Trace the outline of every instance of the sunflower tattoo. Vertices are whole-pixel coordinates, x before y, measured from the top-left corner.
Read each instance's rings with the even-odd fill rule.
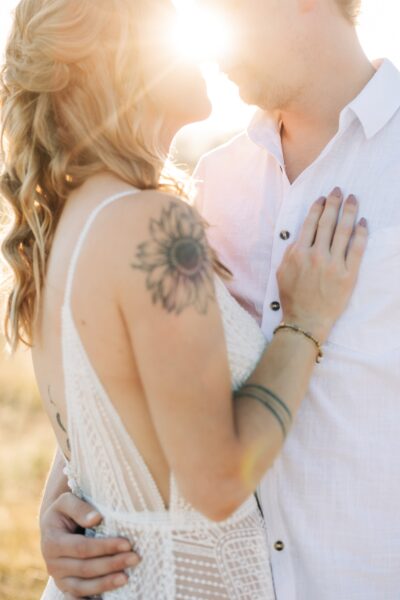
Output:
[[[181,314],[184,309],[193,306],[199,314],[206,314],[209,302],[214,300],[214,283],[209,249],[202,224],[191,208],[183,203],[171,202],[168,208],[163,208],[159,219],[151,219],[149,227],[151,240],[139,244],[136,255],[136,263],[131,264],[132,268],[138,269],[147,273],[146,283],[147,289],[151,292],[154,305],[161,301],[162,307],[170,313]]]

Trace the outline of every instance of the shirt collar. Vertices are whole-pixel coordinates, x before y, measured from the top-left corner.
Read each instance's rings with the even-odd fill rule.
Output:
[[[361,92],[342,112],[341,119],[345,120],[344,115],[350,111],[354,113],[363,127],[366,138],[370,139],[385,127],[400,107],[400,73],[394,65],[388,59],[377,61],[375,65],[377,69],[375,74]]]
[[[254,115],[248,127],[247,132],[250,139],[256,144],[267,149],[270,153],[276,157],[279,162],[283,163],[283,155],[280,132],[281,128],[281,123],[275,115],[259,109]]]
[[[400,73],[390,60],[385,59],[376,62],[376,73],[356,98],[347,105],[340,114],[339,131],[344,131],[356,117],[362,125],[366,138],[370,139],[385,127],[400,107]],[[280,130],[281,124],[275,116],[262,110],[257,110],[247,130],[248,135],[253,142],[262,147],[266,148],[280,160],[282,160],[282,152],[280,136]]]

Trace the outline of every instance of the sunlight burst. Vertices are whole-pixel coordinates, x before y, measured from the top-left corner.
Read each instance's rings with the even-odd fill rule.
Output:
[[[228,28],[224,22],[221,16],[211,10],[202,7],[194,0],[175,0],[174,3],[177,9],[177,17],[174,29],[172,33],[174,46],[181,58],[186,58],[199,61],[210,61],[222,56],[229,46],[231,36]]]

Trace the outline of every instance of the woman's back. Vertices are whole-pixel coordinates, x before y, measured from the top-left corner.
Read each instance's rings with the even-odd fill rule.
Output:
[[[171,476],[154,430],[127,335],[113,304],[112,276],[107,269],[107,253],[112,254],[116,248],[105,247],[103,256],[98,254],[98,240],[104,223],[127,202],[141,201],[133,189],[126,189],[120,193],[90,204],[81,213],[74,197],[61,222],[54,243],[43,304],[42,323],[47,322],[35,351],[35,363],[40,385],[48,394],[47,404],[68,460],[67,471],[72,489],[93,504],[105,517],[96,535],[117,535],[130,539],[143,558],[140,567],[131,575],[128,586],[109,596],[115,598],[171,599],[272,598],[265,531],[255,501],[252,497],[228,520],[218,524],[210,521],[191,508],[179,493],[175,480]],[[264,340],[255,323],[231,298],[220,281],[216,279],[216,291],[223,315],[233,380],[239,386],[256,364],[264,345]],[[49,587],[44,598],[53,598],[56,592]],[[64,244],[64,229],[72,234]],[[61,348],[57,348],[56,339],[61,339]]]
[[[120,416],[129,435],[135,439],[165,498],[167,500],[169,470],[151,420],[138,375],[130,341],[113,297],[111,274],[108,269],[112,240],[105,238],[110,232],[110,214],[123,208],[121,202],[111,203],[110,210],[101,211],[86,239],[73,274],[71,305],[74,316],[74,324],[90,359],[93,368]],[[48,413],[54,426],[58,441],[66,457],[70,457],[69,441],[67,431],[67,414],[61,338],[62,324],[62,309],[65,299],[68,274],[73,254],[84,227],[93,212],[110,191],[110,197],[121,191],[129,202],[137,191],[107,176],[100,176],[91,181],[71,196],[61,218],[51,252],[42,303],[42,312],[33,350],[33,359],[40,390]]]

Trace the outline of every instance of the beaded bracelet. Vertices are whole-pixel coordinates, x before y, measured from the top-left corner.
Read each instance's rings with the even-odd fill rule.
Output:
[[[303,335],[314,343],[317,349],[317,356],[316,361],[318,365],[323,359],[324,355],[321,343],[310,333],[304,330],[298,326],[293,324],[289,324],[282,321],[279,326],[274,330],[274,335],[280,330],[290,330],[294,331]]]

